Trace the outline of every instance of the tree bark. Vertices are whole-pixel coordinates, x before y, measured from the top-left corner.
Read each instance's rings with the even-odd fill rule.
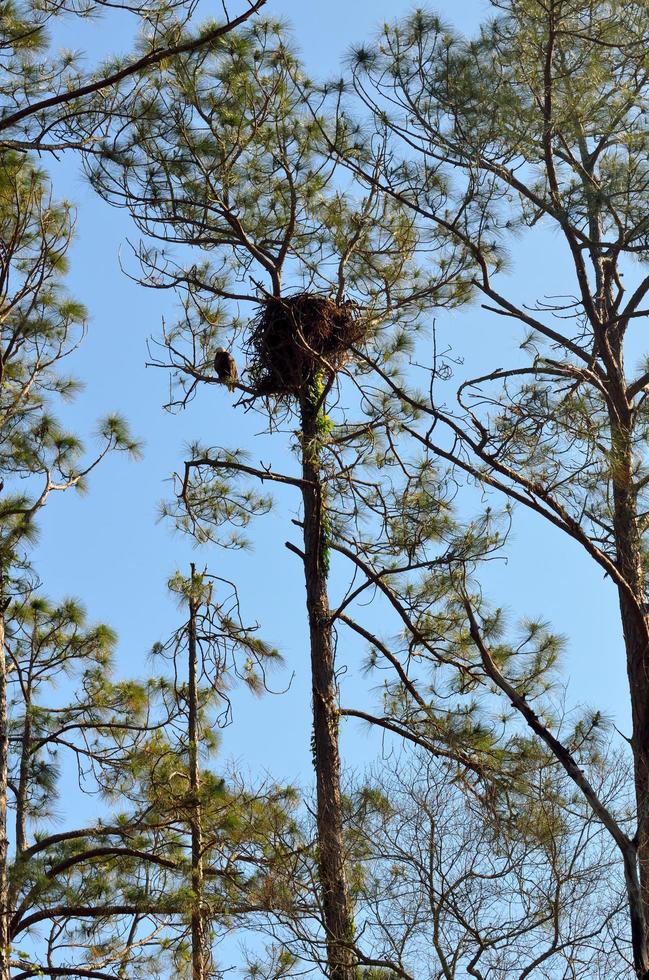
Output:
[[[602,345],[603,362],[607,368],[612,481],[613,527],[617,565],[626,587],[618,586],[618,597],[625,649],[632,718],[631,746],[634,766],[634,784],[637,814],[637,831],[634,839],[635,855],[624,855],[625,876],[629,906],[632,948],[636,975],[643,980],[649,980],[649,627],[646,613],[645,579],[642,563],[642,537],[639,521],[633,446],[635,417],[634,408],[627,395],[623,348],[624,328],[617,331],[610,324],[612,313],[612,299],[606,290],[601,289],[604,321],[609,323]]]
[[[8,849],[9,845],[7,831],[8,771],[9,729],[8,711],[7,666],[5,643],[5,600],[0,586],[0,980],[10,980],[9,963],[10,950],[9,931],[10,912],[9,905],[9,884]]]
[[[188,745],[191,806],[191,877],[193,898],[191,918],[192,966],[192,980],[205,980],[205,934],[203,908],[203,888],[204,884],[203,859],[202,815],[200,801],[200,776],[198,746],[200,736],[197,679],[197,662],[196,619],[198,604],[195,594],[195,564],[191,564],[191,585],[189,606],[188,653]]]
[[[633,757],[637,820],[636,846],[639,887],[630,889],[627,873],[634,963],[639,977],[649,980],[649,685],[649,633],[646,615],[642,613],[645,603],[645,585],[641,559],[642,545],[638,521],[636,496],[633,489],[632,458],[630,431],[617,432],[616,439],[618,446],[614,448],[616,473],[613,482],[614,525],[617,565],[636,600],[624,590],[618,589],[620,612],[625,648],[632,717],[631,745]]]
[[[339,711],[327,585],[326,536],[323,524],[324,512],[317,420],[318,408],[311,393],[306,392],[301,400],[304,531],[304,561],[307,609],[309,622],[311,656],[314,763],[316,774],[320,890],[327,945],[328,974],[331,980],[356,980],[355,956],[349,946],[354,937],[353,916],[346,878],[340,780],[339,729]]]
[[[638,976],[645,980],[649,980],[649,775],[649,649],[647,624],[630,597],[619,590],[619,600],[626,655],[632,717],[631,743],[633,758],[637,819],[636,848],[639,889],[634,887],[630,891],[627,873],[634,960]],[[635,521],[627,512],[626,502],[616,500],[621,494],[615,492],[616,532],[619,568],[628,580],[638,562],[639,553],[628,550]],[[644,602],[642,589],[636,592],[639,604]]]
[[[24,688],[24,716],[23,729],[21,737],[19,779],[16,797],[15,844],[17,861],[26,848],[27,830],[27,798],[29,783],[32,742],[33,718],[31,666],[30,672]]]

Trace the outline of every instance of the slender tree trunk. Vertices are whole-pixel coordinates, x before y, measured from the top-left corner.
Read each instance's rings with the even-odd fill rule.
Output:
[[[12,871],[7,876],[7,886],[8,908],[13,909],[17,907],[22,875],[22,857],[27,846],[27,807],[32,749],[33,717],[33,688],[32,665],[31,662],[26,681],[23,677],[21,686],[24,704],[24,718],[20,744],[20,759],[18,781],[15,796],[15,859]],[[11,931],[11,914],[8,918],[8,938],[10,943],[12,938]],[[35,653],[32,648],[32,658]]]
[[[33,717],[32,700],[33,696],[32,687],[32,680],[30,675],[24,689],[24,709],[25,713],[21,738],[21,750],[19,777],[16,798],[16,819],[15,823],[16,843],[16,858],[18,859],[26,847],[26,822],[27,796],[29,785],[29,776],[32,742]]]
[[[613,341],[612,360],[616,370],[608,372],[612,376],[609,392],[614,408],[610,415],[613,498],[613,520],[617,565],[634,597],[621,587],[618,591],[621,619],[625,648],[632,717],[631,745],[633,757],[637,820],[635,868],[629,858],[625,856],[625,873],[629,906],[633,955],[636,974],[642,980],[649,980],[649,623],[645,612],[645,579],[642,564],[642,537],[640,531],[635,483],[633,443],[633,410],[626,397],[622,347]]]
[[[313,736],[317,793],[317,824],[319,843],[319,870],[321,897],[327,941],[328,974],[331,980],[355,980],[356,974],[353,952],[343,944],[352,942],[354,934],[353,916],[346,878],[341,804],[339,738],[339,717],[325,557],[326,539],[323,525],[324,511],[318,443],[317,410],[309,393],[305,393],[301,401],[304,526],[304,557],[306,596],[310,633],[312,684]]]
[[[632,715],[632,746],[637,817],[637,870],[639,878],[639,889],[633,888],[629,895],[634,958],[637,974],[644,980],[649,980],[649,705],[649,639],[646,620],[638,614],[637,608],[629,596],[620,590],[619,597],[626,656]],[[625,495],[614,492],[616,516],[616,534],[620,569],[628,581],[639,563],[639,549],[634,559],[630,545],[633,539],[629,534],[637,524],[627,512],[626,502],[616,499]],[[638,602],[643,603],[642,574],[638,571]]]
[[[629,848],[623,854],[625,880],[629,909],[632,951],[635,972],[639,980],[649,980],[649,618],[646,613],[645,579],[642,562],[642,538],[639,521],[633,446],[635,417],[634,406],[628,397],[624,361],[624,342],[628,321],[617,321],[613,294],[614,266],[605,268],[602,244],[603,224],[597,201],[593,202],[593,163],[584,146],[583,156],[585,171],[590,176],[583,186],[590,203],[589,231],[593,245],[592,256],[597,290],[595,300],[600,322],[591,322],[597,352],[606,371],[610,438],[610,460],[612,481],[613,527],[617,566],[633,595],[623,588],[617,588],[625,649],[632,718],[631,746],[633,758],[637,821],[637,833]]]
[[[637,606],[625,591],[619,589],[619,600],[626,656],[632,716],[632,746],[637,817],[637,860],[640,885],[639,896],[641,908],[634,908],[630,895],[632,936],[636,969],[642,980],[649,980],[649,700],[649,635],[646,616],[639,614]],[[641,563],[641,541],[638,527],[636,502],[631,491],[616,482],[614,488],[615,531],[618,567],[633,590],[641,609],[644,603],[644,579]]]
[[[188,662],[188,726],[190,791],[192,803],[191,812],[191,873],[193,900],[191,919],[192,963],[192,980],[205,980],[205,936],[203,906],[203,890],[204,886],[202,820],[200,796],[199,741],[199,711],[197,681],[197,658],[196,619],[198,604],[194,590],[195,580],[195,565],[191,564],[191,587],[189,605]]]
[[[632,728],[631,743],[633,758],[637,821],[635,869],[625,868],[630,911],[631,934],[634,962],[637,974],[643,980],[649,980],[649,950],[648,946],[649,902],[649,830],[647,809],[649,805],[649,676],[649,654],[646,625],[642,623],[631,599],[620,590],[619,598],[625,648],[632,715]],[[618,556],[625,548],[626,535],[616,535],[618,542]],[[623,562],[618,558],[621,569],[627,578],[629,568],[625,570]],[[616,523],[620,516],[619,511],[624,509],[616,505]]]
[[[5,645],[5,607],[3,582],[0,576],[0,980],[9,980],[10,975],[9,966],[9,923],[10,919],[8,849],[9,845],[7,831],[8,774],[9,724],[8,716],[7,665]]]

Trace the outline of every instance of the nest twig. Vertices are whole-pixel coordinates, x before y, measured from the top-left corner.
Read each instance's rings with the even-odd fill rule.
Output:
[[[260,396],[274,396],[281,399],[299,398],[312,384],[317,374],[323,370],[330,375],[340,370],[350,355],[350,348],[362,340],[366,330],[355,303],[347,301],[338,304],[326,296],[312,293],[300,293],[287,297],[268,297],[261,306],[248,339],[247,352],[250,365],[249,374],[255,392]]]

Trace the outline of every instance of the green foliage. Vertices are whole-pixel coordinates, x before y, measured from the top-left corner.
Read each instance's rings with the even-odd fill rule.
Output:
[[[101,444],[97,457],[86,459],[81,441],[61,426],[56,416],[58,400],[70,400],[79,389],[79,382],[61,373],[61,362],[77,348],[86,331],[86,313],[82,305],[70,299],[65,290],[66,257],[73,235],[74,217],[69,203],[54,203],[45,174],[16,153],[4,153],[0,169],[0,237],[5,244],[0,259],[0,467],[7,485],[2,496],[2,530],[0,534],[0,558],[5,574],[13,562],[24,562],[24,548],[34,536],[34,519],[52,491],[70,488],[84,489],[86,476],[109,451],[138,452],[123,419],[112,415],[100,424],[98,433]],[[16,492],[15,478],[23,482],[20,492]]]
[[[167,975],[183,969],[187,954],[186,929],[196,898],[192,888],[192,853],[190,831],[198,811],[202,818],[206,877],[202,899],[209,943],[258,908],[292,907],[290,858],[301,841],[293,815],[297,800],[295,790],[269,784],[250,790],[234,777],[225,778],[209,767],[218,743],[213,732],[224,719],[228,686],[238,676],[248,683],[252,658],[261,676],[279,655],[237,619],[238,596],[223,592],[224,583],[204,573],[187,580],[176,574],[170,585],[177,596],[200,604],[196,622],[202,684],[198,690],[200,744],[188,739],[187,716],[190,695],[179,658],[186,654],[186,627],[158,652],[174,660],[173,678],[144,684],[111,679],[111,662],[115,638],[109,627],[88,625],[82,605],[70,599],[56,606],[37,593],[9,606],[6,617],[6,642],[10,664],[10,747],[11,815],[16,846],[10,877],[14,937],[19,944],[35,915],[47,923],[54,914],[58,931],[47,950],[66,970],[75,968],[69,950],[83,951],[85,969],[124,966],[143,975]],[[60,833],[47,827],[64,799],[66,814],[73,805],[74,786],[68,775],[76,766],[80,790],[103,798],[105,819],[75,822],[73,831]],[[201,761],[198,791],[192,789],[192,760],[197,750]],[[107,912],[89,919],[82,911],[84,907]],[[65,795],[58,796],[65,777]]]
[[[145,687],[133,682],[115,682],[111,675],[115,634],[103,624],[88,625],[83,607],[72,599],[55,605],[34,591],[9,605],[5,615],[5,642],[10,669],[8,691],[9,737],[9,781],[13,788],[9,801],[9,819],[15,853],[9,869],[9,900],[14,910],[13,937],[20,944],[34,915],[47,921],[50,908],[57,908],[62,930],[49,955],[64,951],[68,940],[92,950],[91,935],[99,941],[104,925],[87,927],[69,908],[120,904],[124,897],[119,882],[138,872],[133,852],[133,819],[115,816],[113,827],[92,821],[84,828],[77,817],[72,832],[60,834],[47,825],[58,818],[64,802],[66,815],[79,803],[71,774],[77,772],[78,794],[111,796],[127,793],[133,788],[133,760],[145,743],[151,702]],[[113,938],[93,954],[119,963],[125,949],[122,927],[115,922]]]
[[[132,3],[116,4],[109,0],[5,0],[0,11],[0,45],[3,55],[0,77],[0,146],[3,152],[59,153],[67,149],[98,151],[104,144],[115,124],[121,124],[151,65],[164,62],[169,49],[179,45],[187,48],[186,57],[210,45],[226,26],[209,19],[192,26],[197,6],[190,0],[136,0]],[[98,20],[105,11],[109,19],[108,29],[129,42],[130,51],[94,62],[84,53],[60,45],[60,32],[77,20]],[[253,17],[257,7],[256,3],[237,13]]]
[[[142,82],[117,140],[88,162],[91,181],[112,203],[129,208],[147,239],[139,253],[146,285],[179,290],[182,314],[161,340],[176,385],[170,407],[184,407],[200,383],[214,382],[213,353],[225,337],[246,348],[247,322],[233,310],[299,289],[353,303],[367,323],[366,339],[335,372],[324,364],[305,400],[316,429],[297,434],[296,447],[322,483],[319,566],[327,577],[333,551],[352,563],[353,583],[332,616],[368,641],[368,671],[385,668],[375,723],[418,744],[444,765],[444,784],[364,788],[345,802],[352,894],[380,918],[368,927],[386,963],[402,963],[400,943],[414,942],[413,962],[431,969],[452,956],[503,974],[532,960],[550,921],[559,939],[547,955],[570,958],[592,867],[610,867],[605,847],[594,862],[580,847],[575,812],[589,844],[599,836],[543,750],[509,709],[522,699],[562,737],[573,757],[608,792],[603,776],[606,722],[597,711],[563,720],[556,677],[564,641],[539,617],[516,623],[482,596],[478,572],[506,541],[511,514],[483,510],[473,521],[452,506],[463,466],[477,485],[523,479],[523,497],[549,506],[554,520],[583,529],[614,559],[610,487],[646,493],[646,407],[639,391],[635,431],[610,422],[599,339],[582,357],[579,346],[594,324],[590,306],[604,303],[601,264],[592,288],[585,273],[563,362],[556,366],[556,333],[537,331],[524,343],[533,360],[526,373],[498,371],[460,389],[461,423],[404,384],[402,365],[417,352],[415,333],[428,306],[464,304],[480,289],[495,304],[492,277],[507,269],[514,235],[546,216],[575,234],[574,253],[602,256],[616,235],[629,255],[647,256],[644,58],[647,9],[633,2],[623,26],[615,4],[505,2],[475,40],[458,37],[436,17],[419,10],[352,56],[353,83],[375,110],[377,141],[345,110],[346,84],[318,93],[287,46],[282,26],[266,21],[222,39],[198,59],[181,57],[157,66]],[[106,627],[88,628],[75,604],[14,610],[17,657],[47,656],[50,680],[82,665],[77,701],[59,708],[37,704],[16,717],[26,745],[53,748],[29,761],[32,820],[54,812],[60,752],[56,724],[84,737],[64,742],[107,801],[122,797],[129,812],[116,818],[118,828],[92,837],[119,844],[89,869],[86,838],[49,849],[41,864],[21,865],[14,879],[28,902],[81,899],[98,907],[116,894],[145,917],[161,960],[179,975],[188,970],[187,922],[199,899],[189,841],[199,815],[206,838],[205,912],[214,939],[253,910],[290,922],[302,941],[313,909],[305,899],[318,857],[294,826],[294,793],[274,786],[255,793],[208,768],[218,741],[214,730],[230,716],[229,687],[238,678],[259,694],[279,654],[240,620],[236,595],[217,599],[218,582],[205,573],[170,581],[182,607],[197,605],[199,685],[194,691],[178,660],[189,649],[186,627],[153,652],[173,661],[173,675],[150,685],[107,679],[113,639]],[[22,244],[9,259],[21,285],[41,276],[37,301],[7,306],[1,391],[0,456],[15,477],[49,477],[79,488],[91,466],[82,466],[80,441],[61,429],[49,404],[76,391],[56,366],[84,330],[85,313],[61,288],[72,224],[69,207],[52,205],[44,176],[9,154],[0,185],[0,226]],[[174,502],[161,510],[198,541],[243,548],[250,519],[269,511],[272,500],[244,479],[301,485],[299,479],[250,466],[243,452],[194,444]],[[34,530],[33,517],[45,497],[3,497],[4,565],[15,558]],[[121,419],[109,416],[98,428],[105,450],[139,451]],[[266,963],[250,962],[250,977],[290,975],[297,965],[293,952],[272,949]],[[68,934],[92,940],[110,964],[119,963],[119,941],[75,922]],[[367,596],[397,619],[383,637],[360,625]],[[538,112],[546,96],[550,14],[558,41],[549,62],[556,75],[551,121]],[[39,27],[24,50],[27,91],[37,83],[33,51],[47,42]],[[547,898],[568,883],[568,928]],[[0,27],[17,35],[20,8],[7,6]],[[367,980],[385,980],[397,972],[388,966],[364,970]],[[353,185],[337,163],[341,154],[365,182]],[[52,864],[78,858],[70,875],[51,875]],[[76,72],[71,55],[61,54],[59,80]],[[271,429],[283,411],[269,399],[264,406]],[[395,132],[410,143],[403,156],[391,151]],[[560,194],[547,167],[554,145]],[[155,960],[144,953],[135,966],[144,976]],[[159,30],[171,38],[175,29],[165,10]],[[443,420],[451,439],[430,442]],[[260,407],[254,391],[244,388],[244,405]],[[452,903],[437,884],[452,878]]]
[[[218,718],[223,711],[222,722],[229,718],[228,691],[237,681],[241,681],[254,693],[260,695],[265,690],[267,673],[283,665],[282,653],[258,635],[259,627],[256,623],[249,625],[242,619],[239,596],[235,586],[205,571],[187,577],[177,571],[169,582],[169,588],[183,610],[188,610],[190,600],[195,604],[196,646],[199,673],[206,685],[199,694],[199,707],[202,712],[216,708]],[[164,644],[157,644],[153,651],[155,655],[176,661],[188,644],[186,624]],[[218,725],[203,725],[205,740]]]
[[[245,322],[234,320],[233,300],[257,305],[267,294],[276,297],[300,290],[354,303],[367,322],[367,340],[377,343],[381,328],[390,328],[397,312],[403,320],[417,321],[426,296],[439,303],[453,303],[456,290],[462,290],[462,256],[442,255],[440,244],[423,243],[424,261],[418,261],[421,231],[411,214],[392,200],[352,184],[331,155],[319,96],[289,47],[281,24],[257,20],[253,26],[228,36],[203,58],[190,62],[180,58],[153,75],[138,103],[133,122],[103,156],[88,163],[91,182],[113,205],[128,208],[147,239],[140,248],[143,282],[156,288],[175,288],[181,297],[183,313],[177,324],[166,330],[163,340],[178,388],[171,405],[182,407],[195,390],[196,381],[210,378],[214,354],[228,320],[245,345]],[[172,242],[197,246],[189,259],[168,247]],[[164,252],[150,242],[158,236],[165,240]]]
[[[244,928],[254,910],[288,910],[292,907],[291,856],[299,841],[299,832],[292,815],[298,801],[294,789],[269,784],[250,789],[237,777],[224,778],[212,768],[218,743],[214,733],[230,720],[229,689],[238,678],[254,689],[263,689],[265,673],[279,658],[278,652],[255,636],[256,627],[245,627],[239,617],[239,599],[224,580],[193,569],[190,578],[175,573],[169,586],[189,618],[166,644],[157,644],[156,656],[171,662],[172,682],[161,692],[170,724],[148,740],[141,758],[133,794],[146,818],[139,828],[148,847],[172,860],[154,889],[158,912],[167,916],[167,948],[161,953],[174,971],[184,970],[192,952],[186,937],[187,922],[199,907],[206,936],[204,954],[209,962],[211,945],[237,925]],[[197,864],[192,842],[195,833],[201,834],[200,888],[194,889]]]
[[[214,542],[223,547],[238,550],[251,548],[250,540],[243,532],[254,517],[269,513],[273,505],[272,496],[259,492],[255,482],[244,483],[239,477],[238,465],[246,462],[249,454],[242,450],[229,450],[221,447],[210,448],[194,443],[187,448],[192,464],[181,477],[177,475],[175,483],[178,492],[176,499],[160,505],[160,517],[171,517],[179,529],[193,535],[198,543]]]

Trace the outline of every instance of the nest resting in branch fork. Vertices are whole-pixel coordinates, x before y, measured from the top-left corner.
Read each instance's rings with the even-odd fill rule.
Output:
[[[363,339],[367,328],[359,316],[356,304],[348,300],[338,304],[321,294],[300,293],[287,297],[266,299],[253,323],[247,346],[251,366],[249,375],[256,393],[261,396],[298,397],[306,392],[320,371],[329,374],[337,372],[349,357],[350,348]]]

